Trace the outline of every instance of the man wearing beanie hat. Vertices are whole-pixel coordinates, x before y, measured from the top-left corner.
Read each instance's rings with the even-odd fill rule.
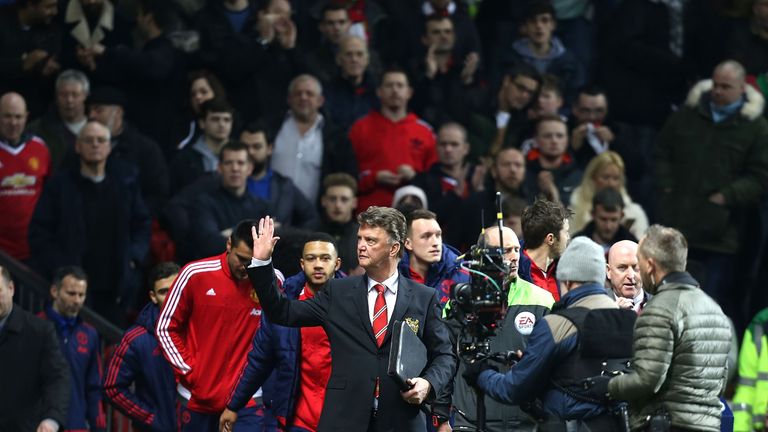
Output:
[[[419,208],[428,209],[428,201],[425,192],[419,187],[411,185],[407,185],[397,189],[394,194],[392,203],[392,207],[398,209],[402,206],[410,205],[414,208]]]
[[[561,284],[561,300],[554,306],[551,313],[535,323],[525,353],[517,352],[521,360],[505,374],[496,372],[494,367],[482,361],[470,364],[463,376],[469,383],[500,402],[517,405],[530,404],[529,412],[539,423],[538,431],[545,432],[572,430],[576,431],[609,432],[622,430],[620,419],[614,416],[612,407],[592,398],[589,390],[593,384],[593,377],[599,376],[607,366],[606,372],[614,370],[612,365],[621,363],[631,356],[631,342],[635,316],[633,312],[619,309],[606,293],[604,286],[606,263],[602,247],[586,237],[580,237],[572,240],[560,259],[556,274]]]
[[[590,282],[602,285],[605,279],[605,273],[606,263],[604,253],[602,247],[590,239],[583,237],[577,237],[572,240],[561,257],[556,271],[557,277],[561,282],[561,296],[565,296],[569,292],[579,286]],[[573,282],[579,283],[575,288]]]

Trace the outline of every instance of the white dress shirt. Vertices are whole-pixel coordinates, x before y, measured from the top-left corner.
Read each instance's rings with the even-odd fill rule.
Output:
[[[293,116],[289,114],[279,130],[275,140],[274,149],[270,161],[270,165],[273,170],[291,179],[297,187],[310,202],[315,202],[318,196],[322,166],[324,148],[323,143],[323,135],[324,119],[322,115],[318,115],[312,127],[302,135]]]
[[[390,276],[380,283],[386,287],[384,293],[384,297],[387,307],[387,322],[390,321],[396,302],[398,287],[399,273],[396,271]],[[368,280],[368,302],[369,320],[373,326],[374,307],[378,293],[374,287],[378,282],[369,277]]]

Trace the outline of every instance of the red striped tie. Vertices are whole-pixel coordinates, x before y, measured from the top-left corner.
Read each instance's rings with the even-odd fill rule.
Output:
[[[387,328],[388,317],[387,316],[387,307],[384,295],[386,288],[383,284],[376,284],[374,287],[378,294],[374,305],[373,326],[373,332],[378,346],[380,347],[383,343]]]

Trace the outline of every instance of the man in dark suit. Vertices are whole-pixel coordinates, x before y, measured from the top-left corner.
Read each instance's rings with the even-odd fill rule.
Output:
[[[397,265],[402,253],[406,229],[405,217],[392,208],[371,207],[358,216],[358,261],[367,274],[333,281],[312,299],[303,301],[290,301],[280,294],[271,275],[271,253],[278,238],[273,238],[274,224],[270,217],[260,220],[258,237],[254,226],[254,260],[246,270],[268,318],[276,324],[297,327],[323,325],[330,342],[332,370],[327,386],[325,400],[317,431],[425,431],[426,421],[418,406],[438,394],[455,372],[456,360],[452,352],[447,328],[440,318],[441,311],[436,291],[398,275]],[[392,340],[388,323],[406,320],[426,346],[428,362],[420,376],[409,379],[410,389],[403,391],[392,377],[387,376],[387,366]]]
[[[0,394],[0,430],[10,432],[23,431],[54,432],[62,428],[67,418],[69,387],[69,369],[61,353],[53,325],[13,305],[14,285],[8,270],[0,266],[0,380],[3,390]]]

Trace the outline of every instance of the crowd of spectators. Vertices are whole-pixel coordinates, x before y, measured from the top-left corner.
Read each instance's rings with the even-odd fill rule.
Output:
[[[650,223],[659,222],[682,230],[690,245],[689,268],[741,330],[768,299],[758,283],[766,277],[768,257],[768,124],[764,107],[768,86],[768,0],[698,1],[613,0],[591,1],[422,0],[418,1],[332,0],[3,0],[0,15],[0,248],[50,278],[60,266],[81,265],[89,277],[89,305],[122,326],[144,300],[140,288],[151,264],[172,259],[181,264],[222,252],[234,226],[242,219],[272,215],[284,239],[299,238],[309,230],[330,233],[338,243],[342,272],[357,274],[355,214],[373,205],[434,211],[446,243],[464,252],[496,215],[495,192],[502,193],[505,222],[519,235],[526,256],[547,278],[553,244],[523,236],[526,207],[539,196],[572,209],[573,219],[553,231],[588,236],[607,251],[616,241],[640,239]],[[276,266],[288,274],[297,272],[297,241],[284,241],[275,253]],[[546,280],[537,284],[558,295]]]

